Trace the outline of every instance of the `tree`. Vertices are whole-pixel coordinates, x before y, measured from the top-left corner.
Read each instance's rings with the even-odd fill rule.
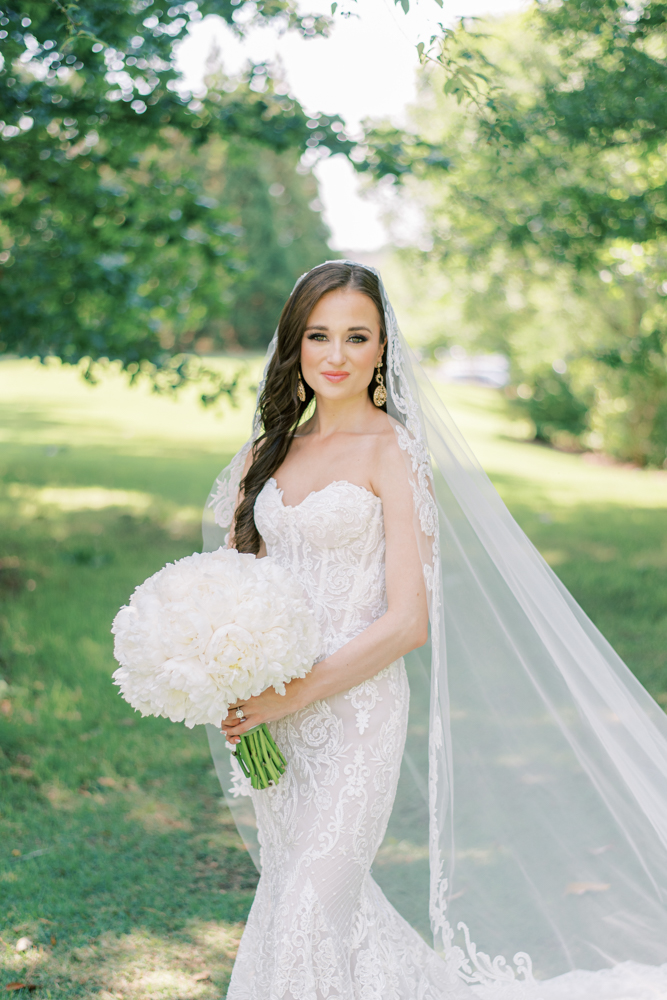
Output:
[[[480,142],[489,142],[498,155],[497,168],[534,187],[527,217],[518,217],[480,192],[480,199],[513,245],[536,244],[549,256],[570,261],[576,267],[597,266],[597,251],[609,241],[620,238],[634,241],[661,238],[667,234],[667,172],[662,168],[662,148],[667,137],[667,2],[646,3],[640,8],[628,0],[545,0],[520,19],[523,39],[516,35],[511,43],[496,21],[471,29],[468,21],[431,39],[430,47],[420,47],[424,64],[439,67],[442,91],[468,107]],[[450,169],[452,152],[426,137],[376,126],[366,136],[371,155],[361,166],[380,175],[393,174],[399,178],[431,168]]]
[[[599,384],[588,423],[594,437],[619,457],[662,465],[667,443],[667,359],[665,349],[667,181],[663,155],[667,117],[660,96],[666,89],[664,4],[648,4],[639,10],[620,0],[568,0],[563,4],[544,3],[527,15],[467,31],[464,26],[435,40],[425,56],[433,68],[425,71],[422,108],[415,112],[415,129],[407,135],[381,127],[367,134],[368,168],[385,175],[391,172],[387,148],[401,149],[394,176],[423,205],[433,243],[431,254],[451,267],[458,261],[470,276],[467,315],[514,285],[525,302],[532,302],[533,333],[562,340],[536,303],[536,291],[566,286],[588,322],[585,331],[570,326],[570,359],[581,358],[580,372],[588,372],[581,390],[588,399],[594,382]],[[519,351],[517,331],[507,341],[518,379],[536,378],[544,345],[532,343],[530,351]],[[485,316],[496,332],[504,308]],[[426,147],[440,151],[440,163],[423,151]],[[515,328],[522,325],[519,308],[514,315]]]
[[[346,153],[352,148],[339,117],[310,119],[271,77],[265,65],[253,66],[236,87],[217,87],[195,96],[179,92],[171,52],[191,21],[215,12],[241,33],[239,7],[230,0],[205,0],[156,9],[152,0],[103,0],[87,5],[41,0],[22,0],[0,15],[3,63],[0,72],[0,105],[2,140],[0,251],[0,349],[20,354],[59,357],[68,362],[113,358],[132,372],[145,369],[176,385],[189,372],[190,363],[173,362],[163,331],[170,328],[175,342],[205,315],[209,321],[224,316],[224,297],[213,293],[229,287],[245,263],[234,208],[212,199],[201,187],[196,154],[214,139],[281,152],[322,145]],[[251,23],[277,21],[306,35],[327,31],[327,19],[298,15],[292,0],[260,0],[250,6]]]
[[[333,254],[327,245],[328,231],[321,220],[315,178],[308,172],[298,172],[298,153],[276,154],[269,150],[229,149],[223,194],[225,203],[236,207],[235,221],[239,228],[239,243],[245,264],[230,289],[229,332],[242,346],[253,348],[265,347],[273,335],[281,309],[296,279],[303,273]]]

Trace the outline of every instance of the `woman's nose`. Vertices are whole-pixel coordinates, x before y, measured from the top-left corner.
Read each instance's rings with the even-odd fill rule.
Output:
[[[341,365],[346,361],[342,342],[334,341],[331,344],[329,353],[328,362],[334,365]]]

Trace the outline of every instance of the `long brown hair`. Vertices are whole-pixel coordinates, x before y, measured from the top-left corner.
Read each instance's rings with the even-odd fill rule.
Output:
[[[371,299],[379,312],[381,343],[386,342],[384,311],[378,280],[375,274],[359,265],[336,262],[329,262],[310,271],[298,284],[285,304],[278,325],[277,346],[268,368],[265,384],[258,405],[263,432],[253,445],[251,465],[240,486],[243,497],[235,513],[232,536],[235,548],[241,552],[259,553],[260,539],[254,519],[254,502],[267,481],[285,460],[300,420],[314,395],[313,389],[304,382],[306,401],[299,400],[297,394],[302,337],[310,314],[322,296],[333,290],[346,289],[360,291]],[[386,350],[383,355],[381,371],[386,378]],[[368,390],[371,397],[374,389],[372,379]]]

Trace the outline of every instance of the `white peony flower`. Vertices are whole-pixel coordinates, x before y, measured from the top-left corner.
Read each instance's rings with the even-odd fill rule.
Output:
[[[115,634],[114,655],[120,665],[112,676],[124,698],[144,715],[159,715],[192,726],[205,723],[220,724],[230,705],[257,695],[270,686],[283,695],[286,683],[309,672],[319,652],[320,632],[297,580],[270,557],[257,559],[252,555],[221,548],[211,553],[195,554],[168,565],[141,584],[115,618],[111,631]]]

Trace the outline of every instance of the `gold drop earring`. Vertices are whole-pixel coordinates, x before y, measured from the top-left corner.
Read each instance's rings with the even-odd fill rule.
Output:
[[[382,356],[377,363],[376,381],[377,385],[373,394],[373,402],[376,407],[382,407],[387,402],[387,393],[383,376],[381,372],[382,360]]]
[[[306,393],[304,383],[303,383],[300,370],[299,369],[298,375],[297,392],[297,396],[300,402],[306,402]]]

